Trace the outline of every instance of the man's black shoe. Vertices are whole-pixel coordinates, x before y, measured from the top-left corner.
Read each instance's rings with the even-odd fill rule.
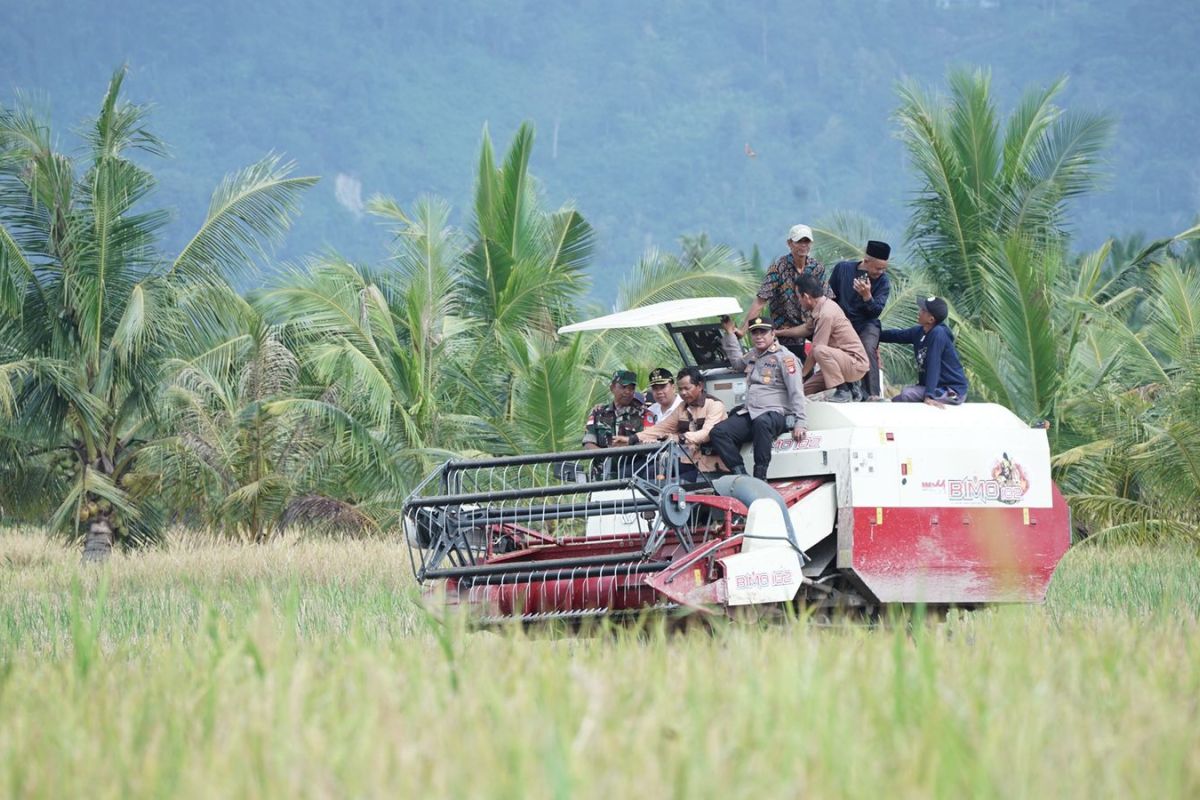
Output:
[[[850,385],[852,400],[855,402],[860,402],[864,400],[865,395],[859,383],[853,381]]]
[[[835,403],[843,403],[852,402],[854,399],[852,391],[845,388],[839,387],[828,400],[828,402]]]

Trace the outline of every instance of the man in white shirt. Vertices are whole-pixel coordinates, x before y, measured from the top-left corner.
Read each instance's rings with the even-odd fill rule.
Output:
[[[664,419],[683,403],[677,392],[673,375],[669,370],[661,367],[650,371],[649,381],[651,392],[655,402],[650,405],[648,411],[652,424],[656,424]]]

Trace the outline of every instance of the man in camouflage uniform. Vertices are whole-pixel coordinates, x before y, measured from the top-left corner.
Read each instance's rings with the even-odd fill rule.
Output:
[[[744,351],[737,337],[735,324],[727,317],[723,321],[725,331],[722,344],[734,370],[744,370],[747,378],[746,402],[713,428],[710,437],[713,448],[728,468],[736,474],[746,474],[741,452],[741,446],[752,439],[754,455],[754,477],[765,480],[775,438],[791,427],[793,440],[800,442],[806,437],[806,411],[801,370],[802,360],[775,340],[774,328],[770,319],[759,317],[750,320],[748,327],[753,345],[749,351]]]
[[[636,392],[636,375],[630,370],[618,370],[613,376],[609,386],[613,399],[610,403],[595,406],[589,414],[583,439],[584,449],[606,448],[612,445],[612,436],[627,436],[639,432],[650,425],[648,417],[648,407]]]
[[[631,437],[652,424],[648,406],[636,391],[636,377],[634,372],[627,370],[619,370],[614,373],[609,387],[613,400],[609,403],[595,406],[589,414],[583,439],[583,448],[588,449],[615,447],[614,437]],[[600,479],[617,476],[630,477],[640,464],[640,460],[627,457],[595,459],[592,469],[592,479]]]

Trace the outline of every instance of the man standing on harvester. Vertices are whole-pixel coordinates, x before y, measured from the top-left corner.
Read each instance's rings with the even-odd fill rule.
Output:
[[[735,323],[726,316],[722,321],[724,328],[722,346],[734,370],[744,370],[747,377],[746,404],[733,410],[728,418],[712,429],[710,440],[714,451],[734,474],[746,474],[740,449],[748,441],[753,441],[754,463],[754,477],[765,481],[775,438],[790,427],[794,441],[802,441],[806,435],[806,410],[801,375],[801,361],[796,355],[776,342],[772,321],[759,316],[749,321],[748,330],[754,347],[746,352],[737,338]]]
[[[868,357],[869,369],[865,380],[867,399],[881,400],[880,373],[877,354],[881,328],[880,318],[890,294],[890,281],[886,273],[891,250],[889,244],[871,239],[866,245],[864,258],[860,261],[843,261],[836,264],[828,280],[829,288],[859,337]]]

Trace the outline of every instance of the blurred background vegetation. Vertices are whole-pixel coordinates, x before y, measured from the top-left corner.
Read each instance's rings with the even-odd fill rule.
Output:
[[[410,203],[426,193],[449,200],[453,225],[466,226],[474,171],[470,159],[485,125],[504,142],[528,119],[540,137],[531,162],[551,208],[573,200],[597,233],[591,294],[612,302],[617,281],[650,245],[671,249],[680,235],[705,234],[740,251],[780,252],[787,227],[846,209],[878,221],[874,231],[899,240],[907,223],[906,201],[917,187],[892,121],[899,81],[940,86],[950,66],[990,66],[995,98],[1006,108],[1028,87],[1071,76],[1060,100],[1073,109],[1110,113],[1120,133],[1106,153],[1106,187],[1077,204],[1069,221],[1079,248],[1093,249],[1113,235],[1165,236],[1186,229],[1200,203],[1200,162],[1196,135],[1200,78],[1190,51],[1200,36],[1200,13],[1193,4],[1154,0],[861,0],[725,3],[704,0],[586,4],[452,0],[434,4],[396,0],[157,3],[144,0],[32,0],[5,3],[0,31],[0,98],[20,88],[41,99],[63,133],[95,102],[112,67],[128,61],[139,101],[158,104],[155,127],[173,156],[156,167],[162,205],[177,212],[166,233],[177,249],[203,217],[209,191],[219,178],[275,149],[296,160],[302,172],[325,178],[304,200],[305,215],[280,246],[281,259],[294,261],[330,246],[350,258],[376,260],[386,252],[364,203],[376,192]]]
[[[886,325],[911,324],[918,293],[947,295],[975,399],[1002,403],[1030,422],[1048,420],[1057,478],[1072,503],[1079,536],[1194,539],[1200,526],[1200,235],[1194,137],[1170,137],[1193,111],[1175,100],[1193,77],[1168,45],[1196,24],[1194,11],[1118,13],[1113,3],[977,3],[853,3],[752,10],[733,19],[705,4],[576,14],[519,5],[501,14],[479,6],[400,9],[179,9],[109,14],[81,33],[86,9],[51,31],[40,3],[14,9],[21,40],[0,47],[55,103],[19,91],[0,105],[0,512],[5,520],[47,525],[103,556],[110,546],[156,542],[173,522],[261,543],[290,528],[388,532],[412,483],[449,453],[515,453],[576,447],[583,415],[617,365],[639,371],[676,361],[661,333],[555,336],[560,324],[605,310],[714,293],[749,298],[789,222],[812,221],[825,263],[856,255],[868,235],[899,244]],[[1148,27],[1163,31],[1162,61],[1131,56],[1113,37]],[[1094,85],[1097,45],[1113,41],[1112,79]],[[1164,85],[1155,114],[1128,115]],[[888,351],[890,376],[903,380],[907,358]],[[1002,39],[1013,52],[1011,62],[987,57]],[[945,67],[957,58],[994,67]]]

